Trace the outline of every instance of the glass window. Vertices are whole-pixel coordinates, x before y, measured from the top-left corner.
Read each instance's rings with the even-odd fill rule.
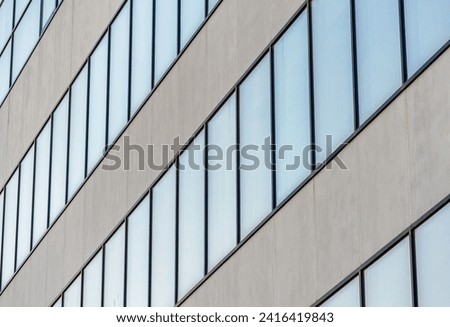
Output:
[[[80,307],[81,305],[81,276],[80,274],[64,293],[63,298],[64,296],[64,307]]]
[[[63,208],[66,202],[66,186],[67,164],[67,151],[68,129],[68,96],[65,96],[55,111],[53,115],[52,150],[51,180],[50,217],[50,224],[52,223]]]
[[[102,266],[103,262],[103,251],[101,250],[89,263],[84,269],[83,274],[83,307],[101,307],[102,293],[102,276],[103,270]]]
[[[201,24],[205,17],[205,4],[204,0],[181,0],[181,48],[188,42],[191,37]]]
[[[315,103],[315,124],[317,151],[317,159],[319,163],[324,161],[326,157],[349,137],[354,129],[352,65],[351,40],[350,7],[350,1],[344,0],[327,1],[323,0],[316,0],[312,2],[313,18],[314,85]]]
[[[208,271],[212,268],[233,249],[237,241],[237,219],[236,215],[237,211],[237,152],[232,150],[237,150],[236,135],[236,97],[234,93],[230,98],[220,109],[211,120],[208,124]],[[222,159],[215,159],[220,156]]]
[[[46,26],[55,8],[56,3],[55,0],[42,0],[42,28],[43,30]]]
[[[437,51],[450,39],[450,21],[449,17],[450,9],[450,1],[446,0],[405,0],[404,4],[405,8],[406,38],[408,70],[408,75],[411,76]]]
[[[109,114],[108,131],[108,142],[111,144],[119,134],[122,129],[126,124],[128,120],[128,111],[129,55],[130,3],[129,1],[123,8],[111,26],[111,41],[110,64]]]
[[[379,259],[364,272],[365,286],[366,306],[371,307],[407,307],[412,305],[409,243],[409,238],[408,237]]]
[[[385,0],[380,0],[375,2],[370,0],[360,0],[355,2],[356,11],[357,50],[360,121],[363,122],[385,102],[402,84],[399,11],[399,6],[397,1]]]
[[[2,191],[0,191],[0,260],[1,260],[3,248],[3,222],[4,204],[4,192]],[[2,289],[1,284],[2,286],[1,282],[2,278],[0,273],[0,290]],[[0,264],[1,266],[1,261]]]
[[[21,265],[29,253],[31,248],[31,234],[32,214],[33,192],[34,168],[34,159],[35,153],[34,146],[32,146],[21,163],[20,168],[20,185],[18,229],[17,252],[17,267]]]
[[[30,0],[15,0],[15,24],[17,25],[19,20],[26,8]],[[33,0],[34,2],[38,2],[37,0]]]
[[[147,195],[128,218],[128,240],[127,249],[128,253],[127,260],[127,300],[126,302],[128,307],[145,307],[149,306],[149,274],[150,242],[150,199]]]
[[[47,230],[48,222],[48,210],[49,188],[50,160],[51,126],[51,120],[49,120],[36,140],[36,145],[35,180],[33,220],[33,245],[34,247]]]
[[[2,102],[9,90],[10,82],[10,70],[11,48],[11,42],[9,42],[3,51],[3,52],[0,56],[0,102]]]
[[[11,35],[12,29],[13,7],[13,0],[4,0],[0,7],[0,53]]]
[[[125,227],[123,224],[105,245],[104,286],[104,307],[124,307],[124,295],[125,255]]]
[[[207,0],[208,2],[208,9],[210,13],[211,11],[215,6],[218,2],[220,0]]]
[[[16,230],[18,195],[19,173],[17,169],[9,181],[6,187],[4,202],[4,223],[2,269],[2,289],[9,282],[15,271]]]
[[[241,238],[245,237],[272,210],[272,177],[270,164],[271,160],[270,152],[263,149],[265,142],[269,141],[265,148],[272,143],[270,138],[271,132],[271,107],[270,94],[271,90],[270,79],[270,58],[266,56],[240,86],[240,121],[241,165],[240,169],[241,173]]]
[[[155,83],[159,80],[176,57],[177,55],[177,21],[178,11],[177,0],[155,0],[156,4],[155,50]]]
[[[310,129],[309,73],[308,54],[308,23],[306,14],[302,14],[277,43],[274,48],[275,88],[275,114],[277,154],[277,180],[277,204],[281,202],[308,176],[310,168],[308,166],[309,158],[302,158],[311,142]]]
[[[320,307],[360,307],[360,295],[359,278],[356,277],[324,303]]]
[[[417,280],[418,286],[418,294],[419,306],[437,306],[446,307],[450,306],[450,280],[448,276],[450,269],[450,252],[447,250],[450,249],[450,205],[447,206],[418,228],[415,233],[416,239]]]
[[[14,81],[24,65],[36,44],[39,38],[40,32],[40,0],[33,0],[27,10],[23,18],[14,33],[13,61],[12,80]],[[17,13],[17,0],[16,2],[16,15]]]
[[[89,74],[90,82],[89,104],[88,149],[88,172],[91,171],[102,156],[106,141],[107,94],[107,82],[108,60],[108,35],[106,34],[101,41],[91,56],[90,61],[90,70]],[[80,92],[83,98],[85,96],[84,92]]]
[[[178,278],[178,299],[181,299],[204,276],[205,260],[205,179],[204,159],[205,135],[203,130],[195,139],[194,141],[180,157],[179,168],[179,228],[178,267],[179,271]]]
[[[70,126],[69,145],[69,161],[68,165],[69,169],[68,180],[68,200],[72,197],[84,180],[85,176],[85,157],[86,135],[87,105],[87,78],[88,76],[87,67],[85,66],[76,79],[71,88]],[[92,117],[89,121],[93,121]]]
[[[162,307],[173,306],[175,302],[175,229],[176,187],[176,171],[173,166],[153,188],[152,193],[152,259],[151,282],[151,305],[154,307]]]
[[[51,306],[53,307],[62,307],[62,299],[60,296],[57,301]]]
[[[131,76],[132,74],[131,103],[131,115],[133,115],[149,94],[152,86],[152,42],[153,0],[134,0],[132,4],[133,11],[132,30],[132,68]]]

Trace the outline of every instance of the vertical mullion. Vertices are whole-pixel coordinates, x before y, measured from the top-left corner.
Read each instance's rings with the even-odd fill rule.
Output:
[[[2,289],[2,279],[3,257],[4,243],[5,227],[4,229],[5,223],[5,207],[6,191],[6,187],[4,188],[3,197],[3,204],[1,209],[0,207],[0,209],[2,212],[2,231],[0,240],[1,244],[0,263],[0,292]]]
[[[152,90],[155,84],[155,66],[156,68],[155,61],[155,48],[156,30],[155,32],[156,26],[156,4],[157,0],[151,0],[153,1],[152,6],[153,4],[152,15],[152,45],[151,62],[152,68],[151,75],[151,88]]]
[[[124,293],[123,306],[126,307],[127,305],[127,276],[128,256],[128,234],[129,224],[129,220],[130,219],[126,218],[124,223],[125,225],[125,240],[124,251],[125,249],[124,258]]]
[[[407,81],[408,77],[407,59],[406,42],[405,17],[404,0],[398,0],[399,9],[400,35],[401,46],[402,70],[402,82],[404,83]]]
[[[177,0],[177,56],[180,52],[181,48],[181,0]],[[168,0],[163,0],[166,1]]]
[[[21,165],[19,165],[18,172],[18,188],[17,195],[16,214],[16,221],[15,240],[15,244],[14,263],[14,272],[16,271],[17,267],[17,255],[18,241],[19,221],[20,200],[21,178]],[[1,228],[4,229],[4,226]]]
[[[72,87],[70,87],[68,97],[68,127],[67,148],[67,152],[66,175],[65,196],[65,203],[67,203],[69,199],[69,177],[70,157],[70,146],[71,126],[71,113],[72,91]],[[36,147],[35,149],[35,154],[36,152]]]
[[[180,180],[179,171],[179,155],[174,164],[175,165],[176,181],[175,207],[175,299],[174,303],[177,303],[178,299],[178,292],[179,262],[179,206],[179,195],[180,189],[179,184]]]
[[[44,0],[40,0],[40,14],[39,14],[40,16],[39,21],[40,19],[39,24],[39,34],[40,36],[43,28],[44,21],[43,23],[43,12]],[[29,2],[31,3],[32,0]]]
[[[360,306],[362,307],[366,307],[365,292],[365,283],[364,274],[362,270],[359,273],[360,294]]]
[[[316,159],[316,146],[315,123],[315,111],[314,88],[314,74],[313,43],[313,39],[312,10],[311,3],[309,0],[307,4],[308,24],[308,52],[309,74],[309,86],[310,108],[310,132],[311,144],[310,148],[311,152],[311,171],[313,171],[317,168]]]
[[[102,270],[101,275],[102,273],[101,282],[101,307],[104,307],[104,298],[105,280],[105,246],[103,243],[102,248]]]
[[[84,178],[86,178],[88,174],[88,153],[89,139],[89,135],[90,105],[90,77],[91,63],[90,59],[88,59],[87,66],[87,83],[86,104],[86,112],[85,143],[85,148],[84,169]]]
[[[276,142],[275,105],[275,77],[274,56],[274,52],[272,46],[269,51],[270,61],[270,102],[271,130],[271,136],[270,140],[271,144],[270,146],[271,150],[271,168],[272,198],[272,210],[277,206],[276,177]]]
[[[417,271],[416,249],[415,235],[414,231],[411,230],[409,233],[410,256],[411,283],[412,293],[411,291],[412,297],[412,306],[414,307],[418,307],[419,303],[418,302],[418,292]]]
[[[33,169],[33,173],[32,182],[33,183],[32,188],[32,193],[31,214],[31,219],[30,234],[30,238],[29,251],[31,251],[33,247],[34,219],[34,214],[35,194],[35,189],[36,169],[36,162],[37,154],[38,142],[34,141]]]
[[[128,105],[127,112],[127,121],[129,121],[131,117],[131,94],[132,72],[132,56],[133,36],[133,32],[132,34],[133,26],[133,8],[134,0],[130,0],[129,27],[129,44],[128,65],[128,98],[127,107]]]
[[[359,97],[358,74],[358,62],[356,26],[356,8],[355,0],[350,0],[351,30],[351,36],[352,58],[352,63],[353,85],[353,92],[354,114],[354,129],[357,130],[360,124],[359,105]]]
[[[109,27],[107,32],[108,34],[108,40],[107,69],[107,85],[106,106],[106,111],[105,132],[105,145],[104,149],[106,150],[109,146],[108,141],[109,127],[109,118],[110,88],[110,79],[111,71],[110,73],[111,67],[110,69],[111,63],[111,28]]]
[[[148,195],[149,199],[149,242],[148,246],[149,250],[149,260],[148,264],[149,268],[148,279],[148,307],[151,307],[151,293],[152,289],[151,285],[152,267],[152,209],[153,205],[152,194],[152,190],[150,190]]]
[[[47,203],[48,201],[47,214],[47,229],[49,228],[50,224],[50,213],[51,199],[52,179],[52,170],[53,150],[53,126],[54,122],[53,117],[53,113],[50,119],[50,142],[49,165],[48,170],[49,168],[48,196]]]
[[[240,91],[239,86],[236,89],[236,143],[238,151],[236,157],[236,173],[237,177],[236,188],[236,224],[237,222],[236,229],[236,234],[237,244],[241,241],[241,218],[240,216],[241,212],[241,208],[240,176],[240,157],[241,153],[240,134]]]
[[[208,134],[209,132],[208,123],[205,123],[204,127],[205,133],[205,146],[203,155],[204,177],[204,275],[206,275],[208,271],[208,181],[209,159],[209,139]]]
[[[204,0],[205,2],[204,8],[205,12],[204,18],[205,16],[205,19],[208,15],[208,8],[209,10],[208,5],[208,0]]]
[[[81,278],[80,301],[80,307],[83,307],[84,303],[83,299],[84,295],[84,268],[83,268],[80,274]]]
[[[16,4],[16,0],[13,0],[13,5],[12,20],[11,33],[10,37],[11,43],[10,58],[9,87],[11,88],[13,81],[12,83],[13,61],[14,44],[15,18]],[[7,44],[6,44],[4,48],[5,50]],[[1,266],[1,262],[0,264]]]

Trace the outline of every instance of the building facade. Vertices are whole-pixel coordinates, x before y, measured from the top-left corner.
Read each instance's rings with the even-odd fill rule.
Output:
[[[3,0],[0,4],[0,306],[450,306],[450,252],[450,132],[450,0],[64,0]]]

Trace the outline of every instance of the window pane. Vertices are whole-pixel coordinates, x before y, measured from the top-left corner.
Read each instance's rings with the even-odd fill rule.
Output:
[[[205,17],[205,4],[204,0],[181,0],[181,49],[184,46],[201,24]]]
[[[108,53],[108,35],[105,35],[90,58],[90,83],[89,106],[88,155],[88,172],[92,171],[95,165],[100,159],[102,156],[106,141],[106,124],[107,88]]]
[[[51,193],[50,216],[50,224],[51,224],[63,208],[66,202],[66,185],[67,163],[67,150],[68,128],[68,96],[65,96],[54,113],[53,115],[52,152]]]
[[[18,21],[24,12],[27,5],[30,1],[31,0],[15,0],[15,23],[17,26]],[[38,1],[34,0],[32,1],[36,2]]]
[[[408,64],[408,75],[411,76],[437,51],[450,39],[450,20],[449,16],[450,10],[450,1],[446,0],[404,0],[405,9],[406,37]]]
[[[407,307],[412,305],[411,286],[410,261],[409,250],[409,238],[407,238],[378,260],[364,272],[366,297],[366,306],[381,307]]]
[[[13,7],[13,0],[4,0],[0,8],[0,52],[1,52],[8,39],[11,34],[12,30]]]
[[[350,9],[348,0],[338,0],[332,1],[316,0],[312,2],[313,16],[313,40],[314,62],[314,79],[316,144],[318,145],[317,162],[323,162],[328,154],[337,148],[354,130],[353,95],[352,70]],[[327,147],[327,135],[331,135],[332,141]]]
[[[356,6],[356,19],[358,66],[358,77],[360,113],[360,121],[363,122],[387,100],[402,84],[399,17],[399,7],[397,1],[387,0],[380,0],[375,2],[370,0],[360,0],[355,2]]]
[[[210,13],[211,11],[218,2],[220,0],[207,0],[208,2],[208,9]]]
[[[152,66],[152,36],[153,4],[153,0],[133,0],[133,14],[132,45],[133,49],[132,54],[132,77],[131,100],[131,115],[133,115],[150,92],[151,88]]]
[[[62,300],[60,296],[59,299],[54,303],[52,307],[62,307]]]
[[[33,0],[31,3],[24,16],[14,33],[13,62],[12,80],[14,81],[24,65],[36,44],[39,38],[40,32],[40,0]]]
[[[3,219],[4,201],[4,192],[2,191],[0,191],[0,260],[3,248]],[[0,273],[0,283],[1,283],[2,278]],[[1,284],[0,285],[0,290],[2,289]],[[2,263],[3,262],[0,262],[0,266]]]
[[[270,142],[271,126],[270,75],[270,60],[267,55],[240,86],[240,119],[241,153],[241,238],[245,237],[272,210],[272,191],[271,187],[272,177],[270,164],[265,161],[271,160],[270,155],[265,153],[263,146],[268,138]]]
[[[149,304],[149,259],[150,255],[149,251],[150,247],[150,203],[149,196],[146,196],[139,205],[128,218],[128,242],[127,249],[128,253],[127,274],[127,307],[147,307]]]
[[[450,280],[448,276],[450,269],[450,252],[447,250],[450,249],[450,206],[447,206],[436,214],[429,220],[418,228],[415,233],[416,237],[416,251],[418,290],[419,306],[439,306],[446,307],[450,306]]]
[[[76,79],[71,88],[70,128],[69,151],[69,164],[68,187],[68,199],[70,199],[84,180],[85,176],[85,156],[86,136],[87,102],[87,67],[85,66]],[[90,122],[94,119],[90,118]]]
[[[42,29],[44,29],[45,28],[50,17],[55,9],[56,2],[54,1],[56,0],[43,0],[42,5],[43,5],[42,12]]]
[[[4,223],[2,269],[2,289],[9,282],[15,271],[15,252],[17,212],[18,194],[19,173],[17,169],[16,171],[9,181],[6,187],[4,203]]]
[[[359,278],[355,278],[335,294],[331,298],[321,305],[321,307],[360,307],[360,297]]]
[[[125,259],[125,227],[123,224],[105,245],[105,258],[104,294],[104,307],[124,307],[124,275],[125,271],[124,267]]]
[[[128,94],[129,50],[130,6],[128,2],[123,8],[115,20],[111,27],[111,47],[110,68],[109,115],[108,142],[111,144],[128,121]]]
[[[236,96],[233,94],[230,98],[215,115],[208,124],[208,204],[208,270],[211,269],[233,249],[236,244],[237,238],[237,219],[236,215],[237,209],[237,186],[236,151],[231,152],[232,149],[237,150],[236,137]],[[220,155],[223,158],[219,160],[213,159]]]
[[[80,274],[64,293],[64,307],[80,307],[81,305],[81,276]]]
[[[178,16],[177,0],[156,0],[156,14],[155,47],[155,83],[159,80],[176,57],[177,55],[177,14]]]
[[[101,307],[102,287],[102,270],[103,254],[102,249],[90,262],[84,269],[83,274],[83,307]]]
[[[205,241],[205,177],[204,160],[205,136],[204,131],[202,131],[184,153],[180,156],[179,187],[179,270],[178,299],[181,299],[204,275]]]
[[[176,190],[176,172],[173,166],[156,185],[152,191],[152,260],[151,283],[151,306],[156,307],[173,306],[175,298],[175,224]]]
[[[11,47],[11,42],[9,42],[0,57],[0,102],[2,102],[9,90],[10,69]]]
[[[50,160],[51,123],[49,120],[46,125],[38,137],[36,141],[35,185],[34,196],[33,227],[33,246],[37,245],[36,244],[47,230],[48,210],[49,188]]]
[[[20,167],[20,193],[19,214],[18,229],[17,252],[17,266],[21,265],[24,260],[30,251],[31,241],[32,206],[33,196],[34,163],[34,159],[35,151],[33,145],[23,160]]]
[[[281,202],[308,176],[310,168],[306,164],[310,158],[303,158],[304,150],[307,150],[311,142],[310,131],[310,119],[308,45],[307,32],[308,27],[307,14],[302,14],[298,20],[289,29],[276,45],[274,49],[275,81],[275,107],[277,155],[277,204]]]

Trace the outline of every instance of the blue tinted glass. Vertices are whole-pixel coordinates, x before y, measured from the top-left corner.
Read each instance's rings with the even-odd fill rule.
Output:
[[[355,278],[335,294],[331,298],[321,305],[323,307],[360,307],[360,296],[359,279]]]
[[[50,166],[50,154],[51,132],[51,121],[49,121],[41,132],[36,141],[35,183],[34,198],[33,225],[33,247],[43,235],[47,229],[48,217],[49,182]]]
[[[447,206],[418,228],[415,233],[416,239],[417,276],[418,290],[419,306],[435,306],[450,307],[450,280],[448,276],[450,269],[450,252],[447,250],[450,249],[450,205]]]
[[[50,217],[50,224],[51,224],[63,208],[66,202],[66,191],[67,159],[68,124],[68,96],[66,95],[59,105],[53,115],[52,151],[51,180]]]
[[[440,48],[450,39],[450,1],[446,0],[405,0],[406,43],[407,47],[408,75],[411,76]]]
[[[4,0],[0,8],[0,52],[1,52],[3,48],[11,34],[12,30],[13,7],[14,0]]]
[[[128,2],[123,8],[115,20],[111,27],[110,79],[109,102],[108,142],[112,143],[126,124],[128,120],[128,94],[129,50],[130,6]]]
[[[17,24],[18,23],[20,18],[24,12],[30,0],[15,0],[15,24]],[[33,0],[34,2],[38,2],[37,0]]]
[[[55,9],[56,2],[54,1],[56,0],[43,0],[42,5],[42,29],[44,29],[48,22],[50,18],[50,17]]]
[[[314,81],[315,103],[316,142],[318,146],[317,162],[323,162],[328,154],[337,148],[354,131],[353,95],[350,14],[350,0],[336,0],[332,1],[320,0],[312,1],[313,19]],[[331,135],[332,141],[327,145],[327,135]]]
[[[102,156],[106,141],[106,131],[107,81],[108,59],[108,35],[106,34],[103,38],[90,58],[90,71],[89,75],[90,79],[89,107],[88,146],[88,171],[89,173]]]
[[[35,150],[34,152],[34,145],[29,151],[21,163],[20,170],[20,195],[19,212],[18,229],[17,252],[17,267],[21,264],[29,253],[31,244],[31,233],[32,213],[34,166],[34,160]]]
[[[178,11],[177,0],[156,0],[156,11],[155,44],[155,83],[159,80],[176,57],[177,53],[177,19]]]
[[[204,159],[205,135],[203,130],[180,158],[179,185],[179,258],[178,300],[180,299],[203,277],[204,273],[205,241],[204,239],[205,231],[205,180]]]
[[[15,271],[15,252],[17,212],[19,173],[17,169],[6,186],[4,202],[4,223],[2,269],[2,289],[9,282]]]
[[[274,49],[275,81],[275,112],[277,157],[277,204],[282,201],[309,175],[309,157],[302,158],[311,142],[310,131],[310,112],[309,89],[307,23],[307,14],[302,14],[298,20],[294,23],[276,45]]]
[[[124,286],[125,264],[125,227],[123,224],[108,241],[105,245],[104,284],[104,307],[124,307]]]
[[[9,90],[10,74],[10,69],[11,47],[11,42],[9,42],[0,57],[0,102],[2,102]]]
[[[102,289],[102,275],[103,251],[101,250],[89,263],[86,267],[83,272],[83,307],[101,307]]]
[[[270,145],[271,126],[270,75],[270,59],[267,55],[240,86],[240,114],[241,170],[241,233],[243,239],[272,209],[272,192],[271,185],[272,177],[270,163],[270,152],[262,150],[266,141]]]
[[[208,247],[208,270],[212,268],[232,250],[236,244],[237,238],[237,222],[236,218],[237,208],[237,170],[236,151],[231,151],[237,149],[236,138],[236,96],[233,94],[230,98],[220,109],[211,120],[208,124],[208,139],[209,143],[208,154]]]
[[[80,274],[64,293],[63,297],[64,301],[64,307],[80,307],[81,305],[81,276]]]
[[[128,218],[128,240],[127,249],[128,253],[127,260],[127,307],[147,307],[149,303],[149,261],[150,255],[149,251],[150,247],[150,205],[149,196],[146,196],[138,206]]]
[[[358,77],[360,113],[360,121],[363,122],[391,96],[402,85],[400,40],[399,9],[398,2],[390,0],[381,0],[377,1],[365,0],[356,1],[356,19],[358,66]]]
[[[220,0],[207,0],[208,2],[208,8],[209,12],[211,11],[218,2]]]
[[[175,218],[176,196],[176,172],[173,166],[152,189],[152,260],[151,283],[151,307],[162,307],[173,306],[175,302]]]
[[[76,79],[71,88],[70,126],[69,155],[68,195],[69,200],[84,180],[85,174],[85,158],[86,136],[87,103],[87,67],[85,66]]]
[[[152,66],[152,40],[153,0],[134,0],[132,6],[133,10],[132,43],[132,67],[131,110],[131,116],[135,113],[138,108],[143,102],[150,92],[151,88]]]
[[[204,0],[181,0],[181,48],[184,46],[198,28],[202,22],[205,17],[205,4]]]

